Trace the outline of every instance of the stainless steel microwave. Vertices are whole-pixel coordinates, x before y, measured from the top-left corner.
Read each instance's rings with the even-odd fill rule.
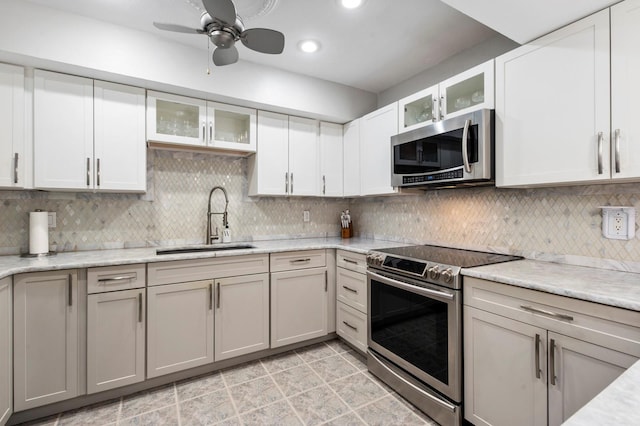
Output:
[[[392,163],[392,172],[391,181],[393,187],[447,186],[469,186],[494,183],[494,110],[483,109],[428,125],[418,129],[391,137]]]

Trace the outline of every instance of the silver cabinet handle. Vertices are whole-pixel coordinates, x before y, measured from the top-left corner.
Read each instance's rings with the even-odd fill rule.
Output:
[[[619,173],[621,172],[620,161],[620,129],[616,129],[614,133],[614,157],[615,169],[615,173]]]
[[[213,141],[213,124],[210,120],[209,125],[209,142]]]
[[[206,123],[204,120],[202,123],[202,142],[205,143],[206,143]]]
[[[550,373],[549,371],[551,385],[555,386],[556,384],[555,363],[555,340],[551,338],[550,343],[549,351],[550,359],[549,363]]]
[[[432,111],[431,109],[432,115],[432,122],[436,122],[437,120],[436,108],[437,102],[437,97],[433,98],[432,99]]]
[[[123,281],[128,280],[132,280],[136,279],[136,274],[131,274],[133,275],[124,275],[111,277],[101,278],[98,279],[98,282],[102,283]]]
[[[15,153],[14,156],[14,184],[17,184],[18,182],[18,173],[19,157],[19,153]]]
[[[329,271],[325,270],[325,292],[328,292],[328,272]]]
[[[290,175],[290,184],[291,194],[295,193],[294,192],[294,176],[292,172]]]
[[[567,321],[573,321],[574,319],[572,316],[558,313],[542,309],[527,305],[520,305],[521,308],[530,312],[544,315],[548,316]]]
[[[305,259],[300,259],[290,260],[290,263],[294,264],[307,263],[311,261],[311,258],[303,258]]]
[[[87,157],[86,166],[86,184],[88,188],[90,185],[90,163],[91,159]]]
[[[348,327],[357,332],[358,330],[358,328],[352,325],[345,321],[342,321],[344,325]]]
[[[289,192],[289,183],[288,172],[286,172],[285,175],[285,194],[288,194]]]
[[[356,265],[358,265],[358,262],[357,261],[346,258],[343,258],[344,262]]]
[[[405,112],[404,117],[403,124],[405,128],[409,126],[408,125],[406,122],[406,118],[408,111],[408,109],[405,105],[404,110],[404,114]]]
[[[462,140],[462,155],[464,164],[464,168],[467,173],[471,173],[471,167],[468,156],[468,146],[467,142],[469,126],[471,125],[471,120],[467,119],[465,122],[463,131]]]
[[[212,310],[213,308],[213,284],[211,283],[209,283],[209,310]]]
[[[444,119],[445,115],[443,111],[444,97],[445,96],[441,96],[438,103],[439,117],[440,120]]]
[[[73,304],[73,297],[72,278],[72,274],[69,274],[68,277],[68,306],[70,306],[70,308]]]
[[[540,358],[540,348],[541,338],[539,334],[535,334],[535,374],[537,379],[541,379]]]
[[[326,177],[327,176],[323,175],[323,188],[322,192],[324,196],[326,193]]]
[[[142,323],[143,319],[143,299],[141,291],[138,295],[138,322],[141,323]]]
[[[358,291],[349,287],[343,285],[342,287],[346,290],[356,294],[358,294]]]
[[[221,308],[220,307],[221,291],[221,286],[220,282],[217,282],[217,309]]]
[[[598,174],[603,174],[603,132],[599,132],[597,135],[597,139],[598,159]]]
[[[99,188],[100,184],[100,169],[101,171],[100,164],[100,160],[99,157],[96,161],[96,184]]]

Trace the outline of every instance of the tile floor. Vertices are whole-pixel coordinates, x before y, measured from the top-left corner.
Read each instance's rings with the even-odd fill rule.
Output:
[[[433,421],[418,411],[367,372],[365,359],[339,340],[331,341],[315,345],[147,391],[79,410],[64,413],[30,424],[41,426],[88,425],[254,425],[437,425]]]

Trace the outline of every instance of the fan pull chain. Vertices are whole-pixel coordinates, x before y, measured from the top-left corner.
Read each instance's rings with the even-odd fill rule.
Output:
[[[210,40],[208,36],[207,38],[207,69],[206,71],[207,75],[210,75],[210,63],[211,59],[210,50]]]

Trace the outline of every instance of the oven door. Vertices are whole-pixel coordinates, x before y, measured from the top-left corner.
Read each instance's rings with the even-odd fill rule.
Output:
[[[398,276],[371,271],[367,272],[369,289],[368,296],[368,346],[376,352],[455,402],[461,402],[461,292]]]

